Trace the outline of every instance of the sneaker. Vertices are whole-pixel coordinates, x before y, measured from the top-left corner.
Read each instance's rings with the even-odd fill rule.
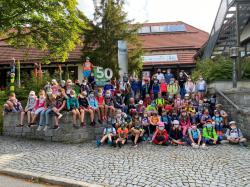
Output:
[[[118,147],[121,148],[122,144],[121,142],[118,142]]]
[[[201,148],[203,149],[207,149],[207,146],[204,144],[202,144]]]
[[[77,125],[75,124],[72,125],[74,126],[72,127],[77,128]]]
[[[138,147],[138,144],[134,144],[133,146],[134,148]]]
[[[81,122],[81,126],[84,127],[86,126],[85,122]]]
[[[43,128],[44,127],[39,125],[37,129],[37,131],[41,131]]]
[[[109,140],[108,139],[108,144],[111,145],[113,144],[113,142]]]
[[[58,119],[61,119],[63,115],[60,113],[58,117]]]
[[[196,144],[194,143],[193,142],[191,146],[195,149],[199,148],[200,147]]]
[[[46,125],[43,130],[43,131],[47,131],[48,130],[48,126]]]
[[[247,147],[249,145],[245,144],[247,143],[241,142],[238,144],[242,147]]]
[[[60,127],[55,125],[52,129],[54,130],[58,130]]]
[[[101,146],[101,141],[100,140],[96,140],[96,144],[98,148],[99,147]]]
[[[100,124],[102,124],[102,120],[99,119],[98,122]]]

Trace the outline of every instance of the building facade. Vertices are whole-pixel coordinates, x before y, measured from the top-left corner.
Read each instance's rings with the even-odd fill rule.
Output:
[[[178,22],[150,23],[145,23],[139,31],[139,38],[142,43],[142,47],[144,51],[143,63],[144,61],[143,70],[152,73],[158,68],[165,69],[171,68],[175,71],[182,70],[189,72],[195,67],[195,62],[200,50],[205,44],[208,38],[208,33],[180,21]],[[67,62],[53,62],[49,64],[43,64],[42,63],[43,57],[46,55],[45,52],[35,49],[16,49],[4,42],[0,42],[0,88],[4,89],[6,87],[8,80],[8,76],[11,66],[15,58],[15,62],[20,61],[21,67],[21,73],[25,72],[29,73],[38,66],[42,65],[42,71],[44,72],[49,71],[52,75],[60,67],[64,73],[63,78],[65,79],[69,78],[83,80],[82,71],[82,46],[77,46],[69,55]],[[129,50],[133,50],[131,47]],[[67,73],[67,76],[64,74]]]

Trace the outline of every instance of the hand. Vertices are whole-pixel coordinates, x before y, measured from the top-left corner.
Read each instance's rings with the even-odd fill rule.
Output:
[[[214,139],[213,144],[216,144],[218,142],[215,140]]]

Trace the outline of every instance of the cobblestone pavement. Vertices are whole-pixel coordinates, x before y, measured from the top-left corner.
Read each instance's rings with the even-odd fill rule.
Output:
[[[168,186],[250,186],[250,149],[236,146],[226,145],[222,145],[210,147],[206,150],[194,150],[189,147],[175,147],[171,146],[165,147],[157,146],[145,143],[136,148],[132,147],[130,144],[120,149],[106,146],[100,148],[96,148],[94,143],[72,145],[10,138],[4,137],[0,137],[0,168],[9,168],[32,172],[39,174],[45,174],[73,179],[86,182],[114,186],[157,186],[161,187]]]

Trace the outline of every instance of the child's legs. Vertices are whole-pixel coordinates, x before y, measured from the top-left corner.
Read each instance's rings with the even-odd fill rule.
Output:
[[[100,121],[101,119],[100,108],[95,109],[95,112],[97,112],[98,118]]]
[[[103,143],[107,140],[108,136],[109,135],[104,135],[101,140],[101,143]]]
[[[240,138],[239,142],[242,143],[246,142],[247,141],[246,138]]]
[[[90,109],[87,111],[89,111],[91,122],[95,121],[94,120],[94,110]]]
[[[54,116],[55,122],[55,126],[59,126],[59,121],[57,116]]]
[[[53,109],[49,108],[45,111],[45,125],[49,125],[49,115],[52,110]]]
[[[46,119],[45,115],[45,111],[43,109],[40,113],[40,115],[39,126],[43,126],[45,122],[45,117]]]
[[[27,111],[27,119],[28,125],[31,121],[31,111]]]
[[[23,121],[25,113],[26,112],[21,112],[20,119],[20,124],[23,125]]]
[[[183,136],[186,136],[187,131],[188,127],[186,126],[182,126],[182,132]]]
[[[54,108],[53,106],[52,110],[55,114],[59,116],[60,114],[55,106]]]
[[[80,120],[82,124],[84,122],[85,110],[84,109],[80,109]]]
[[[72,110],[73,120],[73,124],[76,124],[76,110],[74,109]]]

